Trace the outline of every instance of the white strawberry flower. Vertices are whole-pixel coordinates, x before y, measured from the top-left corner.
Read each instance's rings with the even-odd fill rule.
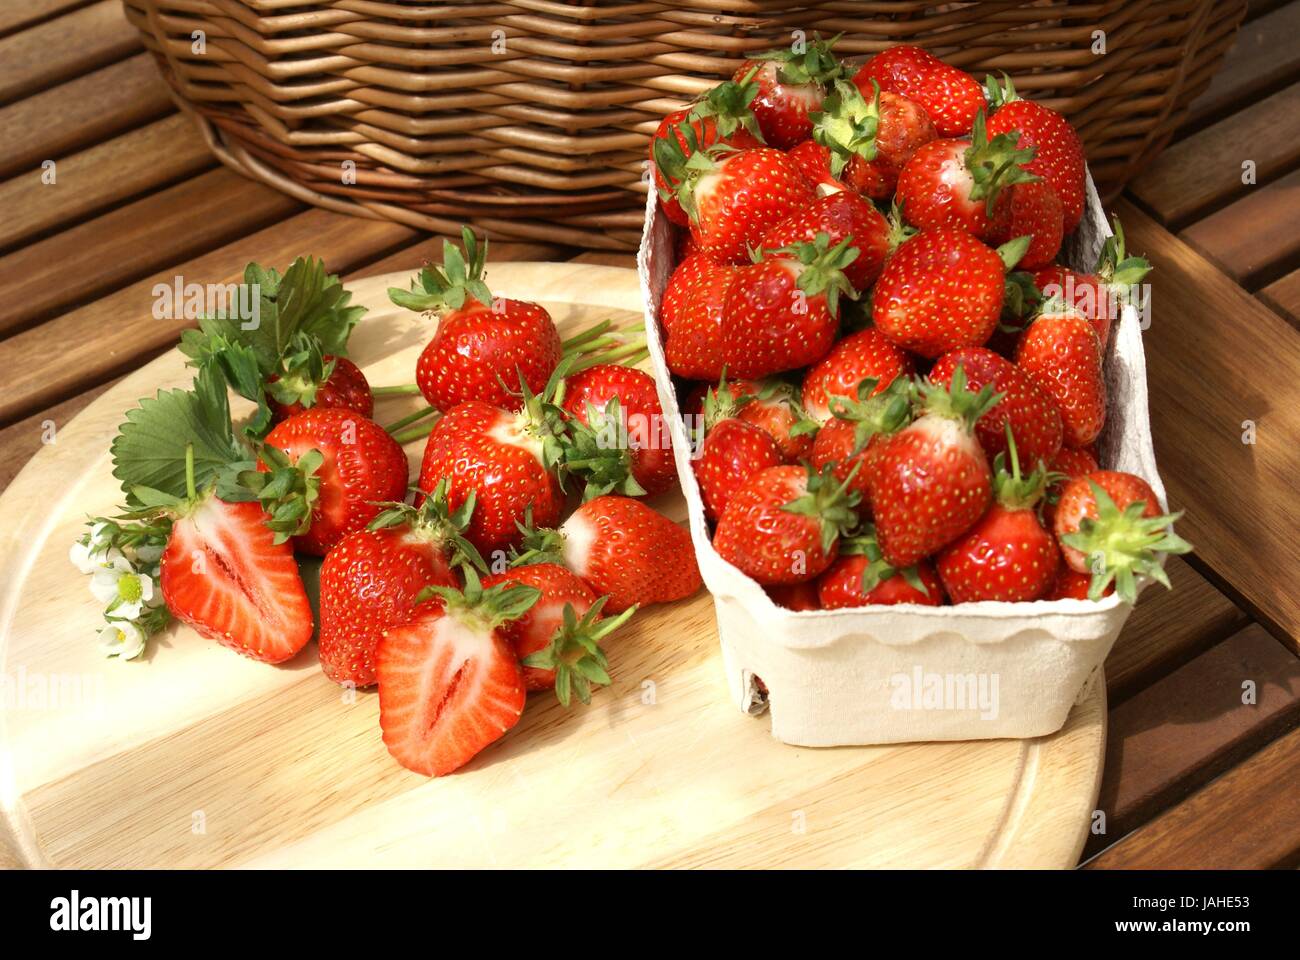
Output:
[[[153,579],[145,574],[137,573],[128,559],[120,555],[100,565],[93,575],[90,586],[92,594],[101,602],[108,605],[107,612],[124,619],[135,620],[146,605],[157,606],[152,602],[155,595]]]
[[[135,659],[144,651],[147,639],[143,631],[134,623],[127,620],[109,622],[99,633],[98,638],[101,651],[108,657],[116,656],[124,660]]]
[[[135,554],[137,561],[146,566],[151,566],[157,564],[165,550],[163,544],[143,544],[135,548]]]
[[[68,557],[81,573],[88,574],[95,572],[103,562],[110,560],[115,556],[121,555],[119,551],[112,547],[109,539],[104,535],[109,525],[101,521],[93,524],[83,543],[80,538],[71,545]]]

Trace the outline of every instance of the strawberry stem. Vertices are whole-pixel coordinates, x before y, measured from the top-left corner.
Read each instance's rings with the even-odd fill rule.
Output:
[[[427,406],[422,409],[414,412],[384,427],[385,431],[390,434],[394,434],[403,428],[426,418],[432,414],[440,413],[436,407],[432,406]]]
[[[387,386],[371,387],[371,394],[376,397],[413,395],[420,392],[419,388],[417,384],[404,384]]]
[[[630,366],[640,362],[649,356],[644,335],[638,337],[620,347],[600,353],[585,353],[580,355],[568,369],[567,376],[571,376],[588,368],[602,364],[613,363]]]
[[[611,329],[612,320],[607,319],[561,342],[562,352],[568,352],[590,341],[595,340]]]
[[[394,440],[400,445],[404,445],[428,436],[437,425],[437,420],[433,423],[429,424],[422,424],[404,432],[392,434]]]
[[[195,500],[197,496],[195,476],[195,470],[194,447],[192,443],[186,444],[185,461],[185,477],[186,483],[187,499],[191,501]]]

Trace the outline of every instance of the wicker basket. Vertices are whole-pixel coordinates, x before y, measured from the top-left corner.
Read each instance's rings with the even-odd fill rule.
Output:
[[[1246,0],[1114,0],[1107,2],[872,3],[859,0],[795,3],[774,0],[581,0],[474,0],[424,5],[364,0],[124,0],[127,13],[155,54],[179,102],[192,113],[221,161],[306,201],[344,212],[446,233],[467,220],[496,237],[619,249],[636,248],[642,219],[646,141],[661,117],[735,70],[747,52],[789,44],[795,32],[844,35],[835,49],[846,58],[861,58],[899,42],[917,42],[965,69],[1007,71],[1019,89],[1070,115],[1088,147],[1090,166],[1104,194],[1112,194],[1168,141],[1186,105],[1209,83],[1245,12]],[[1104,33],[1105,54],[1094,53],[1098,30]]]

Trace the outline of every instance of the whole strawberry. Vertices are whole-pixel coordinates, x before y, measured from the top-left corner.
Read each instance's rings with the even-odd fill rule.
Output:
[[[1009,77],[1004,74],[1001,86],[992,76],[988,78],[989,101],[992,112],[988,122],[988,134],[993,137],[1018,135],[1018,147],[1034,150],[1034,156],[1024,163],[1024,168],[1049,184],[1064,208],[1064,233],[1072,233],[1081,220],[1085,202],[1086,160],[1082,143],[1073,128],[1063,115],[1037,102],[1019,98]]]
[[[888,260],[872,293],[871,312],[876,328],[896,346],[932,359],[960,347],[982,346],[996,330],[1003,304],[1006,270],[1013,266],[1025,244],[1016,241],[995,251],[961,229],[925,230],[903,243]]]
[[[806,458],[811,454],[817,423],[809,418],[803,408],[798,389],[781,379],[768,379],[759,381],[738,381],[730,385],[720,384],[719,396],[728,389],[735,402],[734,416],[741,421],[761,429],[773,439],[784,463],[793,463]]]
[[[872,199],[885,200],[893,196],[901,169],[919,148],[938,136],[925,110],[907,98],[871,85],[861,90],[848,83],[840,82],[824,102],[822,111],[814,115],[813,141],[824,149],[819,153],[801,145],[801,166],[815,171],[814,183],[824,182],[829,177]]]
[[[243,475],[258,485],[257,493],[273,516],[271,528],[281,534],[294,534],[295,550],[321,557],[347,535],[365,527],[381,510],[377,503],[403,499],[408,483],[408,461],[400,445],[376,423],[347,408],[313,407],[278,424],[267,436],[257,471],[270,476],[259,478]],[[287,486],[294,492],[284,497]]]
[[[762,239],[761,245],[766,251],[787,248],[802,242],[815,242],[819,234],[827,235],[831,248],[849,240],[851,247],[857,250],[857,256],[843,267],[844,276],[855,291],[865,290],[875,281],[890,250],[890,224],[874,205],[854,193],[841,191],[818,199],[771,228]]]
[[[1104,353],[1109,341],[1112,327],[1118,316],[1121,305],[1134,299],[1134,290],[1150,271],[1151,264],[1142,257],[1128,255],[1122,225],[1117,217],[1113,217],[1113,235],[1106,240],[1093,274],[1081,274],[1060,266],[1048,266],[1036,271],[1033,280],[1045,299],[1059,297],[1083,314],[1094,327]]]
[[[794,611],[808,611],[821,609],[817,588],[815,582],[803,582],[792,584],[770,585],[763,588],[765,592],[775,605]]]
[[[914,369],[911,357],[892,343],[876,327],[869,327],[845,337],[837,342],[826,356],[807,371],[802,382],[802,405],[807,414],[817,422],[825,424],[832,420],[831,397],[836,396],[851,398],[859,397],[859,386],[866,378],[875,380],[875,393],[882,392],[900,377],[909,378]]]
[[[824,571],[836,557],[839,539],[857,524],[857,494],[849,490],[846,483],[837,482],[828,468],[818,473],[802,466],[789,465],[768,468],[748,478],[730,500],[715,530],[713,546],[722,558],[763,585],[786,584],[811,580]]]
[[[1060,301],[1047,301],[1022,335],[1017,347],[1015,363],[1046,394],[1051,397],[1061,415],[1065,445],[1073,447],[1084,447],[1095,441],[1100,434],[1105,421],[1107,402],[1101,347],[1095,330],[1082,314]]]
[[[812,125],[809,114],[820,108],[826,86],[840,76],[842,69],[831,51],[832,41],[816,40],[804,45],[800,53],[790,49],[779,50],[747,61],[734,73],[733,81],[740,83],[757,83],[758,93],[750,104],[766,142],[781,149],[793,147],[810,136]]]
[[[985,348],[971,347],[949,352],[938,359],[928,375],[935,383],[949,384],[958,365],[962,368],[969,388],[977,390],[989,384],[1002,398],[976,422],[976,435],[987,456],[995,456],[1008,450],[1006,429],[1008,425],[1021,457],[1026,464],[1051,463],[1061,449],[1062,435],[1061,417],[1051,397],[1034,384],[1028,375],[1005,358]]]
[[[542,390],[562,357],[561,341],[549,313],[538,304],[494,297],[484,281],[488,242],[480,244],[469,227],[461,228],[465,254],[449,241],[444,242],[443,269],[427,266],[412,280],[410,292],[391,287],[388,294],[394,304],[416,311],[438,311],[438,328],[417,362],[416,381],[427,402],[443,412],[472,399],[514,410],[523,402],[518,387],[522,380],[534,394]]]
[[[938,606],[943,604],[943,587],[931,564],[925,559],[908,568],[897,569],[884,560],[871,525],[867,525],[861,532],[842,541],[838,558],[816,581],[819,602],[821,609],[837,609],[876,605],[895,605],[905,603]]]
[[[715,381],[722,375],[724,364],[722,353],[722,318],[726,298],[739,268],[715,263],[707,254],[697,253],[682,261],[671,277],[662,302],[661,317],[665,335],[664,350],[666,363],[674,374],[683,378]]]
[[[1061,564],[1058,569],[1057,577],[1052,586],[1042,599],[1051,601],[1065,599],[1090,600],[1089,594],[1092,578],[1090,574],[1076,572],[1067,565]],[[1114,583],[1106,585],[1101,597],[1114,593]]]
[[[835,477],[859,494],[858,511],[863,516],[870,515],[872,482],[875,471],[875,459],[886,440],[910,423],[913,388],[910,378],[898,377],[880,394],[878,382],[872,378],[861,380],[856,391],[856,399],[843,395],[834,395],[831,400],[832,419],[822,426],[815,439],[811,459],[814,468],[821,470],[829,465]]]
[[[1170,588],[1160,555],[1189,553],[1192,547],[1174,532],[1171,526],[1182,514],[1164,515],[1154,492],[1142,478],[1123,472],[1100,470],[1073,479],[1066,484],[1058,503],[1053,525],[1066,563],[1074,572],[1092,574],[1088,597],[1097,601],[1112,582],[1122,599],[1131,603],[1136,601],[1138,576],[1146,575]]]
[[[863,91],[874,80],[882,90],[899,94],[921,105],[932,120],[940,136],[947,137],[961,136],[970,132],[976,116],[985,106],[984,94],[979,84],[970,74],[947,64],[920,48],[909,45],[899,45],[872,57],[852,79]]]
[[[274,375],[268,379],[269,390],[267,400],[272,412],[274,422],[278,423],[313,406],[347,408],[369,418],[373,412],[373,395],[367,379],[359,367],[346,357],[324,355],[319,380],[313,379],[304,372],[296,376],[292,367],[283,377]]]
[[[872,489],[872,506],[882,555],[893,567],[909,567],[962,535],[982,516],[991,499],[992,477],[987,459],[974,435],[974,423],[1001,398],[988,384],[976,394],[966,389],[964,373],[959,366],[953,373],[950,386],[922,384],[921,416],[910,425],[884,441],[875,456]]]
[[[936,560],[936,567],[952,603],[984,601],[1022,602],[1040,599],[1055,583],[1060,556],[1055,539],[1042,525],[1035,509],[1046,487],[1046,469],[1041,463],[1028,477],[1022,477],[1015,443],[1007,426],[1007,442],[1012,469],[1006,469],[1007,454],[1000,452],[995,460],[994,502],[974,526],[942,550]]]
[[[1060,249],[1063,236],[1063,208],[1052,187],[1042,180],[1015,184],[1008,189],[1006,202],[998,205],[989,229],[989,239],[991,243],[1002,244],[1021,236],[1030,236],[1030,241],[1017,266],[1024,270],[1036,270],[1053,262]]]
[[[1049,530],[1054,528],[1054,521],[1056,505],[1065,486],[1072,479],[1100,469],[1099,461],[1088,450],[1063,447],[1048,464],[1049,482],[1042,506],[1042,515],[1044,523]]]
[[[737,418],[738,401],[748,403],[748,396],[733,394],[734,386],[724,382],[715,389],[710,389],[704,402],[703,425],[704,435],[692,467],[700,492],[706,516],[712,522],[721,516],[731,498],[748,477],[768,467],[781,465],[785,460],[773,437],[760,427]]]
[[[859,253],[847,240],[832,248],[828,234],[820,233],[814,242],[805,242],[767,252],[762,260],[739,269],[727,295],[723,311],[722,352],[727,372],[743,378],[759,378],[811,364],[822,358],[832,346],[839,328],[839,297],[857,298],[857,293],[843,273]]]
[[[384,631],[411,617],[419,593],[428,586],[460,587],[454,566],[467,562],[484,566],[476,550],[461,536],[473,511],[472,495],[455,513],[447,509],[445,480],[426,498],[418,510],[403,503],[390,503],[366,528],[347,535],[327,554],[320,570],[320,614],[319,655],[323,672],[336,683],[365,687],[375,682],[375,651]]]

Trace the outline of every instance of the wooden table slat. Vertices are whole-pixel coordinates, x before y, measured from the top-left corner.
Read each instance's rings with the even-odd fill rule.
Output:
[[[7,103],[122,59],[143,48],[139,33],[126,19],[121,0],[100,0],[95,3],[0,40],[0,103]]]
[[[1260,290],[1257,294],[1258,298],[1300,329],[1300,270],[1296,270],[1277,280]]]
[[[86,4],[88,0],[14,0],[0,5],[0,35],[9,34],[28,27]]]
[[[1267,283],[1300,265],[1300,230],[1295,229],[1300,220],[1300,170],[1295,170],[1272,183],[1254,187],[1235,203],[1202,219],[1183,230],[1180,236],[1213,262],[1239,284],[1251,289]]]

